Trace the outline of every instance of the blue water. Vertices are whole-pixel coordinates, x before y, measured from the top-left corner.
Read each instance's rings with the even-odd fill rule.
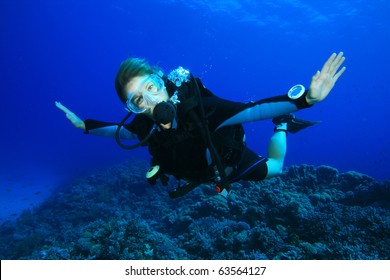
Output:
[[[331,53],[341,51],[345,53],[347,70],[326,100],[310,109],[299,112],[298,116],[315,120],[323,120],[321,124],[295,135],[289,135],[286,165],[301,164],[330,165],[342,172],[354,170],[381,180],[389,179],[390,153],[389,109],[390,101],[389,70],[390,24],[388,16],[390,5],[386,0],[334,1],[303,0],[249,1],[154,0],[146,1],[57,1],[49,0],[21,1],[1,0],[0,5],[0,90],[2,98],[0,105],[1,134],[0,179],[0,205],[1,219],[13,218],[19,209],[33,206],[42,201],[51,189],[69,182],[93,170],[107,167],[133,157],[149,158],[145,150],[125,151],[118,147],[114,140],[86,135],[74,128],[54,105],[54,101],[60,101],[83,119],[89,118],[107,121],[118,121],[126,114],[114,91],[114,78],[120,62],[129,56],[141,56],[168,71],[182,65],[201,78],[206,86],[219,96],[238,101],[256,100],[284,93],[294,84],[301,83],[308,86],[312,75],[319,69]],[[248,143],[257,153],[266,154],[268,140],[272,133],[272,125],[269,121],[246,125]]]

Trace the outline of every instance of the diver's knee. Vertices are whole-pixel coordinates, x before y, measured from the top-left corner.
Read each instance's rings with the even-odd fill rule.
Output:
[[[267,162],[267,166],[268,170],[266,178],[270,178],[281,175],[283,171],[283,161],[277,160],[270,158],[269,158]]]

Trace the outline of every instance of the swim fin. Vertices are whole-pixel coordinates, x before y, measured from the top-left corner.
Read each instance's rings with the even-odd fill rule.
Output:
[[[320,123],[320,121],[309,121],[297,118],[295,115],[291,114],[286,114],[274,118],[272,121],[277,126],[283,123],[287,123],[287,132],[293,133],[293,134],[298,132],[301,130],[314,125]],[[274,129],[278,131],[278,128]]]

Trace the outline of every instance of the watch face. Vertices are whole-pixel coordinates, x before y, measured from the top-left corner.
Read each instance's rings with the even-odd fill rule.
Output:
[[[302,85],[296,85],[290,89],[288,93],[288,97],[291,99],[297,99],[303,95],[305,91],[305,87]]]

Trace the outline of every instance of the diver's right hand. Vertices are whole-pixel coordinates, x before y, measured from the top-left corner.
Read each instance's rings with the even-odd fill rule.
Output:
[[[56,101],[55,103],[56,107],[63,111],[68,119],[69,119],[76,128],[85,129],[85,125],[83,121],[75,114],[67,108],[61,104],[62,103]]]

